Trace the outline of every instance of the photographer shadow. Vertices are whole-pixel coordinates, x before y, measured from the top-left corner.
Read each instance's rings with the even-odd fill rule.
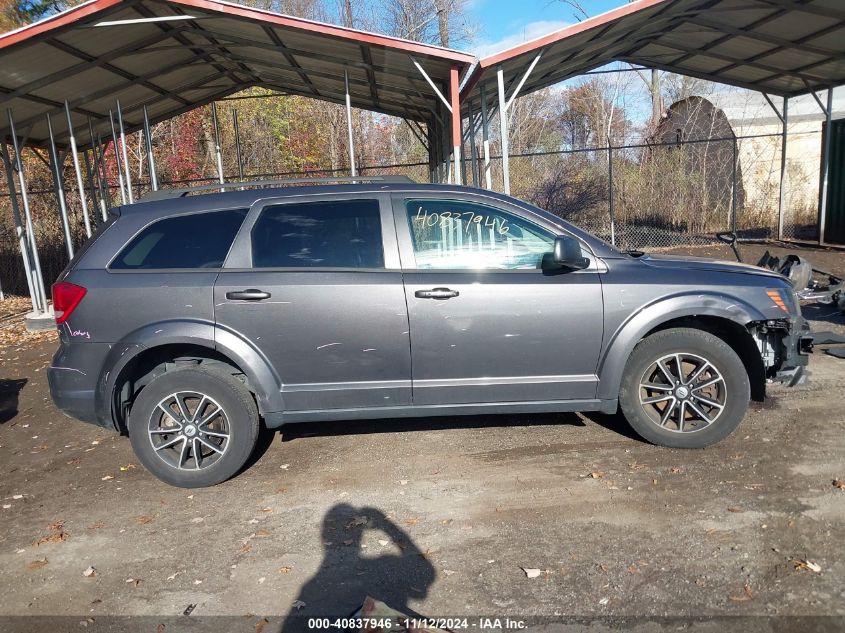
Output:
[[[347,504],[337,504],[324,517],[322,529],[323,560],[316,574],[303,586],[282,627],[284,633],[307,630],[309,618],[324,618],[349,617],[359,609],[368,595],[409,616],[419,616],[409,606],[409,600],[425,598],[436,576],[434,567],[406,533],[376,508],[357,508]],[[364,538],[368,532],[381,532],[384,536],[381,540]],[[389,552],[370,556],[368,550]]]

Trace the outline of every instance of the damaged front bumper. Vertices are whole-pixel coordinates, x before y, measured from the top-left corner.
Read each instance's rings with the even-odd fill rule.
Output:
[[[807,321],[802,316],[795,316],[787,319],[778,319],[755,323],[752,329],[752,333],[756,341],[765,367],[768,382],[779,383],[792,387],[805,383],[809,375],[807,367],[813,347],[813,338]]]

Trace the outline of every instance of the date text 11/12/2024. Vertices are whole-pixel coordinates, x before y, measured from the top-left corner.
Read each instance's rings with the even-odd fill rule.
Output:
[[[528,626],[524,620],[508,618],[489,617],[467,618],[453,618],[449,617],[439,618],[413,618],[409,617],[389,618],[309,618],[307,628],[311,630],[352,629],[394,631],[412,630],[423,631],[428,629],[498,631],[513,630],[523,630]]]

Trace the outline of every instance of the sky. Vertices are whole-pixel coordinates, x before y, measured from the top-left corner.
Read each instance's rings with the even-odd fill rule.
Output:
[[[479,31],[476,44],[473,48],[473,52],[480,56],[488,55],[541,36],[582,20],[583,15],[575,11],[572,6],[561,0],[469,0],[468,7],[471,20],[478,26]],[[591,17],[625,4],[625,0],[581,0],[580,4]]]

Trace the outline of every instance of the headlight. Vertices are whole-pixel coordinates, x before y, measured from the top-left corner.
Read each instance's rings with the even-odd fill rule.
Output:
[[[795,296],[795,294],[791,288],[778,288],[776,289],[767,289],[766,293],[770,300],[780,309],[787,314],[791,314],[797,311],[796,305],[798,305]]]

